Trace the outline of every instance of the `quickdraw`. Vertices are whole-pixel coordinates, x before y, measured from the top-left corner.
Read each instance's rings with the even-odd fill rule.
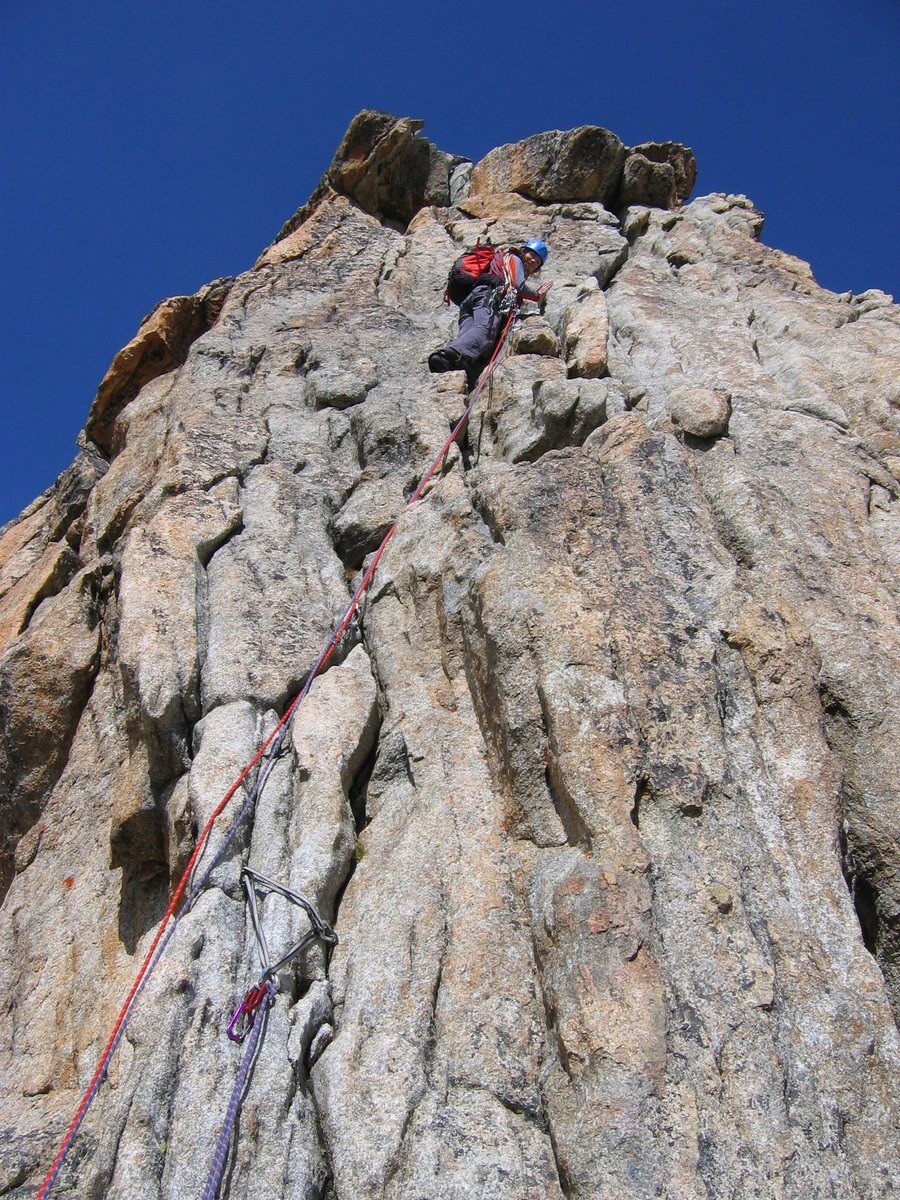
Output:
[[[242,884],[247,900],[264,978],[274,978],[280,970],[314,940],[318,940],[329,946],[338,945],[338,937],[334,930],[323,921],[314,906],[301,895],[263,876],[245,866],[242,872]],[[270,962],[270,954],[258,907],[258,900],[269,894],[279,895],[304,911],[310,922],[310,929],[274,964]]]
[[[259,980],[250,987],[237,1007],[227,1028],[227,1036],[232,1041],[241,1045],[250,1034],[250,1041],[243,1055],[221,1129],[217,1138],[208,1175],[201,1200],[215,1200],[219,1190],[243,1097],[251,1075],[253,1063],[265,1033],[267,1012],[274,1003],[278,988],[278,972],[315,940],[332,947],[339,942],[336,932],[322,920],[314,906],[301,895],[259,874],[248,867],[243,867],[241,879],[249,910],[262,974]],[[303,910],[311,927],[275,962],[271,961],[267,938],[259,910],[259,900],[271,894],[277,895]]]
[[[261,1003],[272,1004],[277,986],[277,973],[316,939],[329,947],[338,944],[338,935],[321,918],[313,905],[301,895],[244,866],[241,878],[251,918],[262,974],[259,982],[251,986],[236,1009],[228,1026],[227,1035],[233,1042],[242,1043],[253,1025],[253,1019]],[[258,907],[258,900],[269,894],[276,894],[304,910],[310,922],[310,929],[276,962],[272,962]],[[266,986],[270,983],[274,986],[274,991]]]

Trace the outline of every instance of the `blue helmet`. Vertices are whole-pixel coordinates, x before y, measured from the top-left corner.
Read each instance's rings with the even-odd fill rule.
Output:
[[[525,243],[524,248],[532,251],[540,257],[542,264],[546,261],[549,253],[549,248],[546,242],[540,239],[532,239]]]

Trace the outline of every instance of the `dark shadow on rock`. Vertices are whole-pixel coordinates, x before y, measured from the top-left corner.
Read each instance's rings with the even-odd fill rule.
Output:
[[[118,932],[120,940],[128,954],[134,954],[141,937],[160,922],[169,903],[168,870],[165,864],[160,864],[156,874],[146,875],[147,866],[129,864],[123,868],[119,909]]]

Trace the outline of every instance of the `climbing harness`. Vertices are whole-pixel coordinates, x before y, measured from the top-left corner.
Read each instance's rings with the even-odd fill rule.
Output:
[[[318,675],[322,672],[342,642],[370,586],[377,567],[399,525],[399,516],[380,544],[346,608],[308,674],[301,689],[279,721],[225,793],[198,835],[197,843],[117,1017],[101,1057],[35,1200],[46,1200],[102,1082],[135,1005],[183,916],[190,912],[216,866],[222,861],[238,830],[255,805],[281,753],[290,723]],[[265,988],[252,1013],[244,1009],[241,1026],[252,1016],[252,1025],[244,1035],[248,1039],[222,1130],[215,1146],[214,1161],[201,1200],[215,1200],[235,1122],[267,1013],[277,990],[271,978],[265,978]],[[464,432],[474,405],[496,365],[518,311],[514,306],[507,315],[493,352],[463,412],[407,502],[407,508],[421,499],[434,475],[443,468],[451,447]],[[243,804],[206,865],[195,880],[194,873],[207,849],[211,832],[219,816],[258,766]],[[288,891],[263,880],[261,885],[284,894]],[[336,935],[320,922],[321,930]],[[216,1171],[214,1190],[209,1190]],[[262,879],[250,872],[250,879]]]

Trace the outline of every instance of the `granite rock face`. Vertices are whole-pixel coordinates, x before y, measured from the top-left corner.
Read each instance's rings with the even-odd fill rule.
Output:
[[[275,242],[280,242],[308,219],[316,207],[335,193],[349,198],[362,209],[387,221],[405,226],[424,205],[447,206],[465,186],[462,181],[468,173],[460,169],[470,162],[461,156],[445,153],[419,135],[425,123],[421,120],[394,117],[379,111],[363,110],[351,122],[328,169],[310,199],[283,227]]]
[[[112,434],[117,418],[123,409],[148,382],[184,363],[190,345],[217,320],[232,280],[223,278],[207,285],[193,296],[178,296],[160,302],[143,321],[134,339],[117,354],[100,384],[89,413],[85,432],[89,441],[107,453],[113,452]]]
[[[689,198],[696,181],[697,167],[692,151],[677,143],[667,142],[662,144],[646,143],[632,148],[624,162],[617,203],[620,208],[641,204],[674,209]]]
[[[337,948],[310,947],[282,971],[230,1154],[222,1196],[333,1200],[854,1198],[888,1197],[897,1188],[900,977],[898,844],[900,316],[885,294],[835,295],[818,287],[807,265],[760,242],[761,216],[743,196],[687,198],[693,163],[672,143],[627,149],[594,126],[498,149],[473,170],[418,137],[419,123],[366,112],[356,118],[321,186],[250,271],[230,282],[199,325],[181,325],[172,359],[156,358],[147,329],[117,358],[73,468],[0,534],[0,882],[0,1195],[36,1194],[201,828],[303,682],[384,531],[400,517],[359,620],[300,708],[263,791],[154,970],[52,1195],[167,1200],[201,1194],[242,1051],[224,1036],[234,1008],[259,973],[241,866],[303,894],[338,931]],[[404,503],[466,403],[463,374],[429,376],[424,360],[454,326],[441,298],[449,262],[478,238],[514,243],[538,233],[551,244],[546,312],[525,313],[467,428],[421,501]],[[261,907],[271,951],[281,953],[308,928],[302,912],[271,894]],[[221,847],[242,790],[212,832]]]
[[[498,147],[473,167],[470,183],[470,195],[490,195],[515,192],[541,204],[569,200],[598,201],[610,208],[620,209],[639,204],[675,209],[689,197],[696,180],[696,163],[691,150],[677,143],[647,143],[628,149],[611,131],[595,126],[584,126],[574,130],[540,133],[520,143]]]

